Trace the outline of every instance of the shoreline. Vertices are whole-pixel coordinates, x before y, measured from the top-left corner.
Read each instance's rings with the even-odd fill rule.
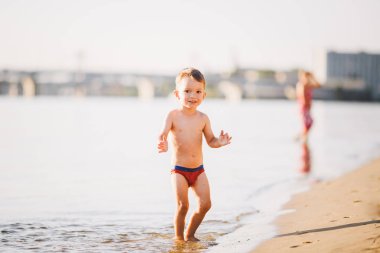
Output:
[[[277,228],[277,234],[272,238],[264,241],[251,251],[251,253],[280,252],[380,252],[380,157],[354,170],[334,179],[314,184],[308,191],[294,195],[291,199],[282,209],[287,213],[275,219],[274,224]]]

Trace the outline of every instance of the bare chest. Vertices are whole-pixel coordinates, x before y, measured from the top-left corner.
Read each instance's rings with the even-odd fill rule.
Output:
[[[173,122],[173,125],[172,130],[173,134],[180,136],[201,136],[205,125],[203,121],[198,118],[190,119],[192,118],[179,118]]]

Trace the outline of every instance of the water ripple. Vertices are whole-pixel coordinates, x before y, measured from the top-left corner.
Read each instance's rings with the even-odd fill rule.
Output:
[[[183,253],[190,252],[203,252],[208,248],[216,245],[216,238],[220,235],[216,233],[204,233],[199,235],[201,242],[192,243],[176,242],[172,240],[172,226],[166,226],[159,231],[152,230],[145,228],[138,231],[134,228],[130,228],[117,224],[83,224],[79,223],[73,224],[64,224],[50,221],[46,224],[36,223],[22,223],[0,224],[1,234],[1,250],[7,252],[27,251],[50,252],[133,252],[137,253],[146,252],[179,252]]]

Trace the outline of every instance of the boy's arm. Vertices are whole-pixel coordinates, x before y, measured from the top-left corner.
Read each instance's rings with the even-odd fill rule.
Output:
[[[160,153],[168,151],[168,146],[167,137],[172,127],[172,112],[170,112],[166,117],[164,125],[162,130],[158,138],[158,143],[157,147],[159,152]]]
[[[232,136],[231,138],[228,133],[224,133],[224,132],[222,129],[218,139],[215,137],[213,132],[211,128],[211,124],[209,119],[205,114],[205,126],[203,130],[203,131],[206,141],[210,147],[214,148],[218,148],[229,144],[231,143]]]

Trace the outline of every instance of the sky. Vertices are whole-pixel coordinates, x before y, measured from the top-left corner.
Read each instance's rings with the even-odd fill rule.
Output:
[[[45,69],[74,70],[79,68],[89,71],[104,71],[172,74],[187,66],[193,66],[205,71],[225,71],[237,66],[247,68],[268,68],[280,70],[295,68],[312,68],[317,55],[326,50],[334,50],[340,52],[352,52],[363,51],[371,53],[380,53],[380,1],[376,0],[160,0],[0,0],[0,69],[47,70]]]

